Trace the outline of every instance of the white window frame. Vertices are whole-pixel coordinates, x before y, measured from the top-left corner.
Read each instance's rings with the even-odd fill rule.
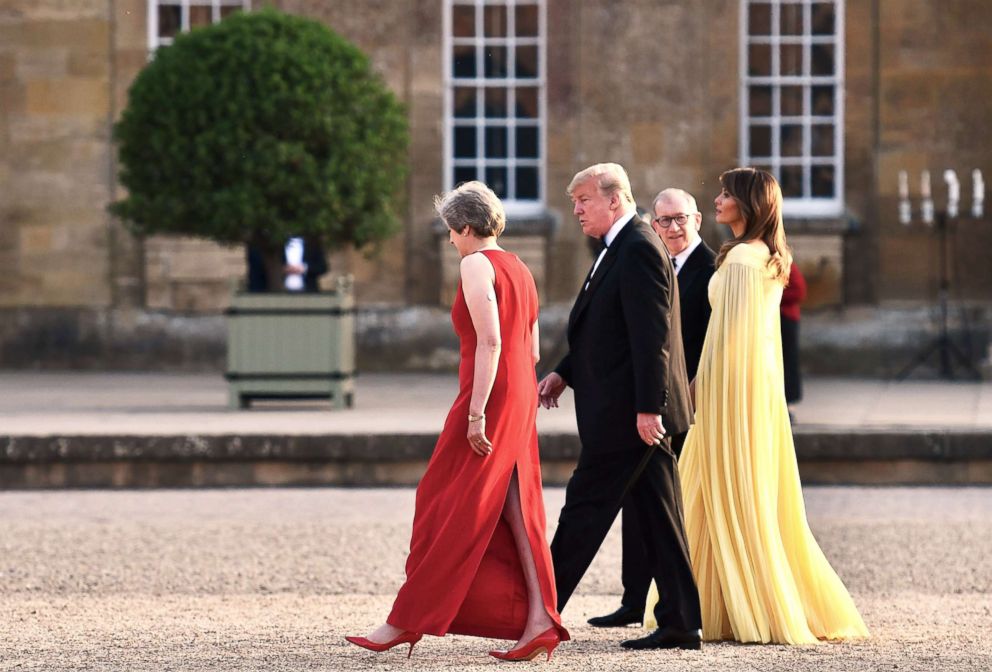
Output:
[[[190,28],[190,7],[194,6],[198,7],[205,6],[211,8],[211,17],[213,24],[221,21],[221,7],[239,7],[244,11],[251,11],[251,0],[147,0],[147,21],[149,52],[153,53],[158,47],[172,44],[174,37],[159,37],[159,7],[163,5],[180,6],[181,19],[180,32],[187,32]]]
[[[506,166],[508,193],[514,193],[515,181],[515,168],[519,166],[535,166],[538,172],[538,196],[537,200],[502,199],[507,215],[525,217],[544,213],[547,195],[546,82],[547,38],[547,0],[502,0],[495,2],[484,0],[443,0],[443,66],[444,77],[443,182],[445,191],[453,188],[454,166],[475,163],[479,180],[484,179],[486,166]],[[456,159],[453,155],[455,119],[453,108],[455,85],[482,88],[503,88],[507,90],[508,115],[514,111],[513,89],[518,86],[537,88],[538,106],[538,117],[535,124],[527,124],[538,129],[538,157],[534,159],[519,159],[514,156],[516,116],[509,116],[504,120],[486,119],[484,105],[476,104],[476,118],[458,117],[458,126],[475,121],[477,150],[475,159]],[[484,68],[484,43],[506,45],[508,54],[507,77],[498,79],[484,77],[484,72],[477,72],[476,78],[454,78],[452,48],[457,45],[475,45],[477,68]],[[492,159],[485,156],[485,125],[502,125],[504,121],[509,130],[507,144],[509,156],[505,159]],[[483,8],[493,4],[505,5],[507,9],[507,33],[513,37],[499,38],[485,38]],[[519,5],[538,5],[538,35],[534,37],[515,37],[513,7]],[[536,45],[538,49],[538,70],[536,78],[519,79],[510,75],[515,72],[515,48],[517,46]],[[453,33],[453,8],[456,4],[475,6],[476,36],[471,38],[454,38]]]
[[[819,0],[770,0],[772,29],[770,36],[753,36],[749,34],[748,9],[753,0],[740,0],[740,112],[739,119],[740,155],[742,165],[771,165],[777,176],[782,165],[802,165],[804,169],[804,194],[811,194],[810,168],[814,165],[833,165],[835,178],[835,195],[831,198],[809,196],[784,198],[783,215],[795,217],[829,217],[841,215],[844,209],[844,164],[845,0],[832,0],[835,7],[835,33],[833,37],[812,35],[810,5]],[[757,118],[769,121],[773,131],[771,157],[752,157],[750,149],[749,87],[753,84],[772,86],[772,116]],[[835,68],[832,76],[814,76],[810,74],[784,76],[779,74],[779,46],[783,44],[801,44],[804,48],[804,73],[811,73],[811,45],[820,43],[833,44],[835,51]],[[783,85],[803,87],[804,110],[811,113],[811,87],[815,85],[834,85],[834,114],[830,116],[801,115],[784,117],[780,115],[780,89]],[[834,157],[812,157],[810,123],[834,123]],[[803,150],[800,157],[781,157],[779,128],[783,122],[803,124]],[[780,17],[782,4],[805,6],[803,35],[780,36]],[[749,48],[750,44],[771,44],[772,76],[750,76],[749,71]]]

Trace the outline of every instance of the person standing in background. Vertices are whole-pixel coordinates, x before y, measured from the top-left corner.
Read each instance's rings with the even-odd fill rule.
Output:
[[[802,400],[802,387],[799,336],[800,320],[800,306],[805,301],[807,293],[807,284],[796,263],[792,263],[788,283],[783,292],[780,308],[781,316],[781,330],[785,392],[790,422],[795,425],[794,404]]]

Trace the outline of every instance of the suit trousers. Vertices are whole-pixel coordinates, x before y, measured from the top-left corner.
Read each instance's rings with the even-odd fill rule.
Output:
[[[622,523],[621,527],[622,551],[622,578],[623,592],[621,604],[628,607],[639,609],[644,608],[652,576],[643,534],[632,497],[628,494],[622,505]],[[671,437],[671,446],[677,460],[680,456],[688,433],[682,432]]]
[[[607,453],[591,454],[583,451],[566,489],[566,498],[551,546],[558,596],[558,611],[562,611],[592,561],[620,511],[625,489],[642,461],[646,450],[652,451],[647,464],[630,489],[629,496],[641,530],[650,576],[655,579],[661,597],[654,611],[660,627],[668,626],[687,631],[701,629],[699,596],[692,573],[688,548],[684,529],[682,499],[675,457],[667,440],[660,448],[647,447]]]

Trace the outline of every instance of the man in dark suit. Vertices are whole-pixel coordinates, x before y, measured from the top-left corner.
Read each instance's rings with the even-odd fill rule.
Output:
[[[292,237],[286,243],[282,251],[282,277],[278,278],[281,290],[296,292],[319,292],[319,278],[329,271],[324,250],[319,240],[314,238]],[[247,291],[253,293],[272,291],[266,271],[264,255],[258,247],[250,244],[246,246]]]
[[[695,378],[711,311],[708,295],[708,283],[714,272],[715,253],[706,244],[699,235],[702,218],[693,196],[684,190],[669,188],[660,192],[654,199],[651,226],[663,242],[672,261],[678,280],[683,349],[685,354],[687,376],[690,381]],[[589,619],[590,624],[597,627],[619,627],[642,622],[644,617],[644,607],[652,576],[647,554],[644,545],[644,535],[639,525],[633,502],[628,498],[623,504],[622,527],[622,581],[624,589],[620,608],[610,614]],[[672,435],[672,450],[679,457],[688,431]]]
[[[661,598],[654,611],[660,628],[643,638],[622,643],[625,648],[700,648],[700,607],[686,540],[676,458],[670,447],[670,435],[688,430],[691,413],[680,331],[679,297],[673,270],[660,240],[647,223],[637,217],[627,174],[618,164],[598,164],[578,173],[567,189],[585,235],[603,239],[606,246],[595,262],[570,313],[568,332],[569,352],[555,369],[539,383],[539,402],[546,408],[554,407],[565,386],[573,387],[581,448],[578,464],[566,488],[566,499],[551,547],[558,593],[558,608],[562,611],[612,525],[626,495],[634,502],[645,543],[651,575],[657,583]]]

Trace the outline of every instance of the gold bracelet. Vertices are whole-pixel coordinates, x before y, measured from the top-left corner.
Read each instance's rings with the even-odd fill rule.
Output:
[[[471,423],[480,421],[485,419],[485,414],[483,413],[479,415],[472,415],[470,412],[468,415],[468,422]]]

